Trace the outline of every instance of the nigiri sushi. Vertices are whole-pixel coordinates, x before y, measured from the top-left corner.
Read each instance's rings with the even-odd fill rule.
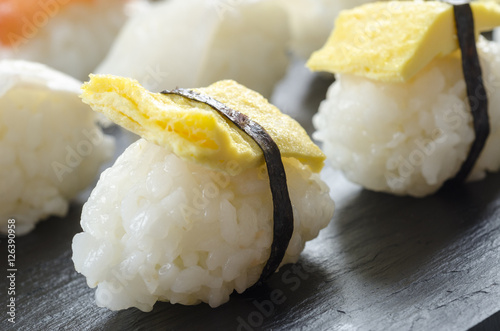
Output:
[[[104,134],[96,123],[95,113],[86,105],[79,102],[80,82],[71,77],[40,64],[17,60],[1,60],[0,66],[0,233],[7,233],[8,219],[16,219],[16,235],[26,234],[34,228],[35,223],[52,215],[63,216],[67,213],[69,201],[93,182],[101,165],[113,155],[114,139]]]
[[[329,195],[329,188],[320,178],[318,173],[323,165],[324,156],[297,122],[282,113],[259,94],[233,81],[221,81],[185,94],[159,94],[148,92],[134,80],[107,75],[97,75],[84,85],[82,99],[95,110],[105,113],[110,119],[142,136],[121,155],[113,166],[104,172],[83,209],[81,221],[83,231],[73,238],[73,259],[76,270],[86,276],[89,287],[97,287],[96,304],[114,310],[136,307],[149,312],[157,300],[191,305],[203,302],[215,307],[225,303],[234,290],[241,293],[258,281],[266,270],[272,272],[281,264],[296,262],[307,241],[316,237],[332,218],[334,205]],[[278,146],[278,156],[286,171],[277,175],[288,183],[284,189],[269,184],[277,181],[266,151],[260,150],[255,141],[238,128],[241,124],[261,134],[260,125]],[[291,217],[280,231],[276,231],[276,223],[282,221],[282,215],[275,213],[283,204],[274,192],[287,189],[291,200],[289,212]],[[293,222],[293,231],[280,250],[281,257],[276,260],[276,238],[282,238],[281,233],[291,231]],[[234,124],[213,108],[214,103],[218,104],[237,119]],[[272,258],[275,268],[266,269]]]
[[[456,23],[466,15],[453,13],[458,8],[444,2],[396,2],[392,1],[364,5],[341,14],[329,39],[323,48],[313,54],[308,63],[310,69],[336,73],[336,79],[313,119],[316,130],[313,137],[320,141],[331,165],[340,170],[352,181],[372,190],[412,196],[425,196],[438,190],[445,182],[450,183],[459,177],[475,180],[483,178],[488,171],[497,171],[500,166],[500,154],[495,147],[500,137],[500,93],[497,82],[500,78],[500,45],[481,38],[476,42],[480,64],[472,78],[483,80],[487,94],[480,88],[472,88],[464,78],[463,61],[470,63],[475,33],[491,29],[500,24],[500,6],[491,2],[471,3],[476,31],[471,31],[472,41],[463,56],[459,48]],[[475,130],[478,123],[473,115],[481,114],[490,128],[488,139],[484,141],[487,131]],[[480,138],[485,146],[481,150],[476,149]],[[474,26],[469,21],[467,28]],[[487,103],[490,107],[480,107]]]
[[[63,0],[42,1],[36,0],[0,0],[0,59],[22,59],[42,63],[73,76],[78,79],[85,80],[88,76],[102,60],[107,53],[111,44],[127,17],[125,10],[125,5],[130,2],[137,2],[141,0]]]
[[[221,5],[218,1],[194,0],[172,0],[153,3],[150,9],[128,21],[115,41],[109,54],[95,72],[103,74],[110,74],[134,78],[149,90],[171,89],[177,86],[205,86],[222,79],[233,79],[266,96],[270,96],[276,83],[284,76],[288,65],[287,46],[289,37],[286,11],[273,1],[236,1]]]

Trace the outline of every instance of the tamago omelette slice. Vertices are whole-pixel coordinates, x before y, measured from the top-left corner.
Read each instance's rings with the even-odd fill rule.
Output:
[[[231,123],[215,113],[209,106],[196,102],[191,102],[179,96],[167,97],[161,94],[148,92],[134,80],[108,75],[92,75],[90,83],[84,84],[82,98],[95,110],[102,112],[118,124],[154,143],[173,150],[176,155],[192,162],[199,163],[221,171],[225,160],[233,160],[239,163],[242,168],[251,168],[263,163],[262,153],[253,141]],[[283,157],[293,157],[310,166],[313,171],[319,171],[323,165],[324,155],[310,139],[304,129],[294,120],[281,112],[256,92],[249,90],[233,81],[222,81],[205,88],[195,90],[199,92],[210,95],[219,101],[246,114],[264,127],[278,144]]]
[[[435,58],[445,56],[459,49],[454,20],[453,9],[451,5],[443,2],[431,1],[424,4],[417,2],[402,2],[393,1],[368,4],[341,13],[336,22],[336,27],[323,48],[313,54],[306,65],[314,71],[326,71],[334,73],[348,73],[373,79],[378,81],[393,82],[407,81]],[[476,33],[491,30],[500,24],[500,7],[494,3],[473,3],[471,5],[474,15]]]
[[[227,301],[234,290],[241,292],[257,282],[271,253],[273,241],[273,199],[262,153],[255,143],[211,107],[178,95],[149,93],[134,80],[111,76],[94,76],[83,87],[82,100],[113,120],[144,137],[127,149],[111,168],[105,171],[83,209],[81,222],[84,232],[76,235],[73,241],[73,259],[77,271],[85,275],[89,286],[96,287],[96,304],[115,310],[135,307],[148,312],[157,300],[186,304],[209,303],[213,308]],[[222,81],[195,91],[213,98],[263,126],[279,147],[286,175],[288,190],[293,209],[293,232],[281,264],[296,262],[307,240],[313,239],[331,220],[334,208],[327,185],[318,178],[325,157],[298,124],[271,105],[260,95],[233,81]]]

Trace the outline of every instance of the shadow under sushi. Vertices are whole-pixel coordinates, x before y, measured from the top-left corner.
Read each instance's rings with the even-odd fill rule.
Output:
[[[320,299],[319,294],[326,283],[327,275],[322,266],[312,261],[300,259],[297,264],[284,266],[265,283],[261,285],[252,287],[241,294],[234,292],[228,302],[216,308],[212,308],[206,304],[191,306],[161,302],[157,302],[151,312],[144,313],[134,308],[112,313],[107,319],[104,329],[111,330],[136,329],[140,326],[148,329],[171,325],[182,325],[185,330],[201,329],[206,330],[236,329],[240,330],[279,329],[288,329],[296,323],[300,323],[300,317],[291,318],[297,310],[314,304],[315,298]],[[191,316],[196,316],[195,320]]]
[[[466,184],[456,191],[441,191],[434,195],[424,198],[400,197],[364,190],[337,210],[335,225],[336,238],[343,246],[349,265],[355,269],[359,268],[360,274],[372,280],[396,282],[410,276],[447,247],[451,246],[459,239],[469,235],[475,228],[487,226],[486,222],[490,222],[498,212],[500,192],[500,175],[490,175],[481,182]]]
[[[352,309],[362,311],[354,319],[368,319],[385,312],[397,310],[399,314],[418,319],[419,311],[438,309],[450,302],[457,304],[457,315],[461,311],[459,303],[468,299],[473,288],[480,289],[492,285],[491,277],[483,276],[493,274],[498,262],[485,256],[498,256],[497,239],[500,234],[500,174],[490,174],[483,181],[466,184],[454,191],[441,191],[434,195],[424,198],[399,197],[387,194],[363,190],[338,206],[333,222],[326,231],[332,251],[338,252],[337,261],[348,275],[341,283],[350,290],[347,305]],[[430,319],[427,314],[422,320]],[[483,293],[477,290],[473,293]]]
[[[33,231],[25,235],[15,237],[15,267],[16,273],[14,294],[16,305],[16,316],[15,325],[16,329],[44,329],[51,328],[56,329],[63,325],[68,325],[70,320],[58,319],[67,313],[65,308],[72,307],[76,304],[75,299],[81,297],[81,293],[88,290],[85,280],[75,271],[71,259],[71,242],[74,235],[81,230],[79,222],[82,206],[76,203],[71,203],[67,216],[63,218],[59,217],[51,217],[38,223]],[[7,241],[0,237],[0,252],[7,252]],[[4,314],[0,320],[0,325],[11,325],[5,321],[9,316]],[[1,288],[7,288],[7,278],[3,278],[0,282]],[[2,261],[7,261],[7,256],[2,254]],[[75,286],[75,283],[81,281],[81,286]],[[89,292],[89,297],[93,294]]]

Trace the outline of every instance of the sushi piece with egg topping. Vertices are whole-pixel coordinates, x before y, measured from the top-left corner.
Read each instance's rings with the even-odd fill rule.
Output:
[[[77,271],[85,275],[89,286],[97,287],[96,300],[98,305],[114,310],[136,307],[144,311],[150,311],[157,300],[189,305],[205,302],[214,307],[224,304],[234,290],[241,293],[258,281],[268,260],[272,257],[273,233],[273,195],[263,153],[252,139],[206,104],[176,95],[150,93],[133,80],[111,76],[94,76],[84,87],[83,100],[119,124],[141,135],[142,139],[131,145],[102,176],[83,209],[81,224],[84,231],[75,236],[73,242],[73,260]],[[283,114],[258,94],[233,81],[220,81],[206,88],[196,89],[196,93],[209,96],[259,123],[279,146],[293,210],[293,234],[279,264],[296,262],[307,241],[316,237],[332,218],[334,206],[327,185],[318,177],[325,157],[296,121]]]
[[[342,13],[336,21],[336,26],[326,44],[309,59],[308,65],[312,70],[334,72],[336,78],[313,120],[316,130],[313,137],[320,141],[331,165],[345,174],[348,179],[372,190],[420,197],[436,192],[445,182],[454,178],[465,162],[477,136],[471,109],[476,110],[478,100],[488,99],[489,136],[481,153],[467,177],[471,180],[481,179],[490,171],[497,171],[500,166],[500,156],[495,146],[500,133],[500,102],[497,83],[500,78],[500,45],[480,37],[476,42],[483,75],[475,75],[483,79],[487,94],[477,90],[474,95],[468,94],[462,66],[462,55],[459,47],[453,6],[442,2],[390,2],[368,4]],[[500,24],[500,6],[492,2],[474,2],[470,5],[474,18],[475,36]]]

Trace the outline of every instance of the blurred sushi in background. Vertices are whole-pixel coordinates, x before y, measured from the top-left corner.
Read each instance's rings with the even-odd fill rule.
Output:
[[[127,18],[126,10],[127,6],[136,5],[146,1],[142,0],[49,0],[45,1],[33,0],[0,0],[0,59],[21,59],[43,63],[81,80],[85,80],[107,53],[112,42]]]
[[[65,216],[68,210],[69,201],[88,186],[94,182],[101,165],[112,157],[114,149],[114,139],[104,134],[96,123],[97,119],[94,112],[79,99],[80,89],[80,82],[73,78],[41,64],[17,60],[0,60],[0,233],[7,233],[7,221],[12,218],[16,220],[16,233],[21,236],[32,230],[37,222],[50,216]]]
[[[322,48],[311,56],[307,64],[312,70],[336,73],[336,82],[332,84],[313,121],[316,131],[312,136],[322,143],[322,148],[333,168],[341,170],[348,179],[372,190],[421,197],[437,191],[446,181],[454,179],[457,174],[463,174],[462,167],[469,158],[475,140],[481,132],[475,132],[476,124],[473,114],[478,114],[479,101],[488,100],[489,108],[484,110],[489,121],[489,136],[478,158],[463,179],[477,180],[485,177],[487,172],[497,171],[500,167],[500,155],[497,146],[500,140],[500,44],[482,37],[476,38],[481,70],[473,77],[482,77],[486,91],[472,86],[475,95],[468,94],[461,58],[473,53],[470,48],[460,52],[454,10],[450,4],[436,1],[417,2],[405,1],[367,4],[341,13],[328,40]],[[471,38],[500,25],[500,6],[493,2],[471,2],[473,15],[475,31],[470,32]]]
[[[276,83],[284,76],[288,65],[287,48],[289,33],[287,12],[276,2],[264,0],[244,1],[171,0],[152,3],[150,9],[130,19],[120,33],[107,57],[97,69],[95,73],[119,75],[136,79],[149,90],[158,92],[164,89],[171,89],[177,86],[205,86],[222,79],[234,79],[268,97],[270,96]]]

